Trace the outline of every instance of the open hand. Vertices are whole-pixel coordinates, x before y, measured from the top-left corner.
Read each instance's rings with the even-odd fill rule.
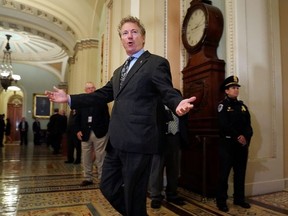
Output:
[[[187,99],[183,99],[179,104],[176,109],[176,112],[178,116],[182,116],[189,112],[194,106],[193,104],[190,104],[196,100],[196,97],[194,96],[192,97],[191,97]]]
[[[60,89],[59,89],[54,86],[54,91],[45,91],[46,96],[48,97],[50,101],[60,103],[64,103],[68,102],[68,99],[69,97],[64,90]]]

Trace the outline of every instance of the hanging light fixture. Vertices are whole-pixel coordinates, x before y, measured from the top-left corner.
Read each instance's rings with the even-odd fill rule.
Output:
[[[6,33],[7,43],[5,47],[6,50],[3,50],[4,54],[2,63],[0,66],[0,79],[2,87],[6,90],[4,91],[6,91],[8,87],[12,85],[13,82],[16,82],[21,79],[20,75],[13,74],[13,70],[11,56],[12,51],[10,51],[10,46],[9,41],[12,36]]]

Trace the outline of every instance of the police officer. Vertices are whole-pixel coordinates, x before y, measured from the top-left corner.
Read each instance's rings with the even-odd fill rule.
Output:
[[[246,105],[241,101],[237,99],[240,85],[238,84],[239,80],[237,76],[230,76],[226,78],[221,86],[221,90],[224,91],[226,96],[224,100],[219,103],[218,112],[221,142],[219,151],[220,155],[220,173],[217,196],[216,199],[217,206],[220,211],[227,212],[229,211],[226,201],[228,197],[227,195],[228,185],[228,179],[231,168],[233,168],[234,176],[233,182],[234,184],[234,192],[233,196],[235,205],[241,206],[243,208],[250,208],[250,204],[245,201],[245,177],[248,155],[248,149],[253,132],[251,125],[250,114]]]

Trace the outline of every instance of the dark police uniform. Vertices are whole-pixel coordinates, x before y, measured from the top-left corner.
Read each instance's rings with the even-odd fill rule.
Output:
[[[218,112],[220,132],[221,142],[219,151],[220,153],[220,169],[219,186],[216,200],[218,208],[224,211],[229,211],[226,204],[228,185],[228,179],[231,168],[233,168],[234,174],[234,204],[239,205],[244,208],[250,208],[249,204],[245,202],[245,177],[248,154],[248,149],[253,132],[251,125],[250,114],[246,105],[241,101],[236,98],[234,99],[227,97],[219,103]],[[226,79],[222,85],[222,91],[232,86],[240,86],[238,83],[238,78],[234,76],[231,76]],[[246,138],[247,144],[243,145],[237,140],[240,135],[242,135]]]

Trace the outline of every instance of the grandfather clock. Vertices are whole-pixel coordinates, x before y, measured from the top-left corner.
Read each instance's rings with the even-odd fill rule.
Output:
[[[219,88],[225,77],[225,62],[217,58],[217,48],[223,32],[223,16],[220,10],[216,7],[212,5],[211,1],[199,0],[193,0],[190,4],[183,22],[182,29],[182,41],[185,48],[189,54],[189,58],[186,66],[183,70],[183,91],[184,97],[196,96],[197,100],[194,104],[194,108],[189,114],[189,137],[190,147],[182,151],[182,156],[180,186],[201,194],[205,197],[214,197],[216,193],[218,174],[218,151],[219,141],[217,121],[217,107],[220,100],[223,99],[223,93],[220,92]]]

